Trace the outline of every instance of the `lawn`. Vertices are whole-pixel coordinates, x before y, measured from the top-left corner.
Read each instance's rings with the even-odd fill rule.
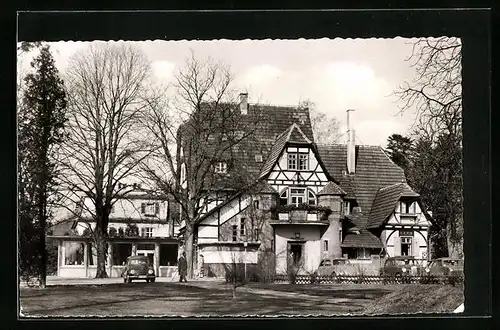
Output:
[[[265,316],[282,315],[331,315],[362,314],[371,302],[393,292],[396,288],[392,286],[374,285],[319,285],[261,284],[253,284],[238,288],[237,299],[233,300],[231,286],[218,282],[204,282],[183,284],[162,282],[150,283],[117,284],[50,286],[45,289],[22,288],[20,294],[22,312],[24,316],[165,316],[216,316],[261,315]]]
[[[413,284],[402,287],[389,294],[383,296],[369,304],[365,311],[368,314],[393,314],[424,313],[452,313],[458,306],[464,302],[463,285],[456,285],[458,286],[430,284],[432,285]]]

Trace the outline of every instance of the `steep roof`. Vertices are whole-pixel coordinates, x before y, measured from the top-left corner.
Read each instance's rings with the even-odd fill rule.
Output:
[[[361,145],[356,146],[356,166],[354,174],[345,174],[347,170],[347,145],[332,145],[318,144],[317,149],[322,160],[331,176],[339,182],[339,186],[347,193],[347,197],[351,197],[355,198],[363,214],[369,214],[371,210],[376,195],[380,188],[384,187],[405,181],[404,171],[398,166],[390,160],[381,147]]]
[[[346,195],[346,192],[341,188],[334,182],[330,182],[317,194],[318,196],[325,195]]]
[[[287,143],[311,144],[311,140],[307,137],[296,123],[293,123],[282,133],[278,136],[270,151],[265,163],[260,173],[259,178],[262,178],[270,172],[277,161]]]
[[[341,245],[342,247],[365,248],[383,248],[383,245],[379,238],[378,238],[373,234],[366,229],[359,229],[359,234],[351,233],[347,234],[343,241]]]
[[[284,146],[283,139],[297,143],[314,142],[314,140],[308,108],[285,106],[275,106],[259,104],[249,104],[247,114],[242,115],[238,106],[233,105],[231,109],[238,127],[246,127],[252,125],[255,129],[252,134],[245,138],[239,143],[231,147],[227,154],[228,158],[232,159],[231,171],[247,179],[254,180],[258,178],[263,168],[268,163],[267,160],[271,157],[278,157],[273,154],[281,151],[280,145]],[[207,145],[207,150],[217,145],[218,141],[214,141],[213,146]],[[184,135],[189,134],[187,129],[182,129]]]
[[[367,225],[368,228],[372,228],[379,227],[390,215],[394,211],[396,204],[401,197],[419,197],[419,195],[412,190],[405,182],[396,184],[381,188],[377,193],[370,213],[369,218]]]

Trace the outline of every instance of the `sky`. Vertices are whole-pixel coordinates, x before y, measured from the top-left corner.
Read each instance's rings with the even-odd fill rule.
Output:
[[[246,40],[236,41],[224,40],[202,41],[153,41],[135,42],[144,52],[151,62],[155,77],[164,84],[171,82],[176,71],[183,66],[186,59],[194,52],[196,58],[203,59],[209,57],[228,64],[235,77],[235,86],[243,91],[248,91],[250,103],[262,102],[267,104],[296,106],[299,102],[307,99],[315,103],[317,110],[339,119],[341,134],[346,131],[346,109],[356,109],[351,115],[352,126],[355,130],[357,144],[386,146],[388,136],[394,133],[407,134],[415,119],[413,113],[399,114],[398,99],[392,92],[406,81],[411,81],[415,76],[415,71],[407,60],[412,50],[411,39],[398,38],[390,39],[324,39],[272,40]],[[58,69],[63,73],[68,65],[68,60],[72,55],[88,46],[91,42],[51,42],[51,47]],[[33,52],[23,55],[22,67],[27,67]],[[344,143],[346,138],[342,138],[338,143]]]

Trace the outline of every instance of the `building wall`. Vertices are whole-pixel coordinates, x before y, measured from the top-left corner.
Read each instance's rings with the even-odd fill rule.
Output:
[[[110,214],[110,218],[128,218],[145,220],[152,219],[159,219],[166,220],[168,212],[168,202],[163,200],[145,199],[141,199],[135,198],[127,199],[123,198],[116,201]],[[146,202],[147,203],[159,203],[159,213],[157,217],[147,216],[141,213],[141,204]],[[85,206],[82,212],[82,217],[86,218],[92,216],[92,213],[88,210],[94,210],[93,202],[87,198],[84,202]]]
[[[321,257],[324,258],[330,257],[331,258],[340,258],[342,255],[341,244],[341,240],[340,236],[342,227],[340,222],[341,212],[341,204],[342,200],[340,196],[327,195],[329,196],[319,196],[318,200],[318,204],[322,206],[326,206],[332,208],[332,213],[328,217],[329,222],[330,224],[326,230],[322,235],[321,240]],[[325,242],[323,241],[328,241],[328,250],[325,250]]]
[[[169,237],[169,232],[170,224],[161,224],[152,222],[150,223],[133,223],[138,227],[140,236],[142,228],[153,228],[153,232],[152,237]],[[92,229],[95,229],[95,223],[79,222],[76,228],[78,235],[82,235],[86,228],[90,225]],[[122,222],[110,222],[108,228],[114,227],[118,231],[120,227],[125,231],[127,224]]]
[[[384,243],[386,246],[388,256],[401,256],[401,247],[400,249],[401,240],[400,231],[413,231],[412,242],[412,249],[411,254],[416,258],[421,259],[425,259],[428,257],[427,252],[427,244],[428,230],[419,230],[397,229],[384,229],[382,235],[386,236],[385,237]]]
[[[303,253],[304,271],[309,272],[313,272],[319,267],[321,256],[321,230],[319,226],[291,225],[281,225],[275,227],[275,239],[276,274],[285,274],[287,269],[288,245],[289,242],[304,242],[302,253]],[[298,239],[295,237],[295,233],[300,233],[300,238]]]

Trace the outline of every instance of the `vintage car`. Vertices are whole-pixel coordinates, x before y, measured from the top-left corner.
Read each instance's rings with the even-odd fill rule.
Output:
[[[356,267],[350,263],[348,259],[342,258],[324,258],[321,262],[318,269],[317,274],[321,276],[325,276],[332,275],[334,276],[339,275],[356,275],[357,271]]]
[[[424,274],[423,266],[412,256],[397,256],[387,258],[383,266],[380,271],[381,275],[386,276],[403,276],[414,275],[416,276]]]
[[[127,258],[122,275],[125,283],[130,283],[134,280],[146,280],[146,282],[155,282],[155,274],[153,266],[150,264],[149,259],[145,256],[131,256]]]
[[[463,276],[463,260],[454,258],[437,258],[439,259],[432,260],[428,266],[425,270],[426,274],[433,276]]]

